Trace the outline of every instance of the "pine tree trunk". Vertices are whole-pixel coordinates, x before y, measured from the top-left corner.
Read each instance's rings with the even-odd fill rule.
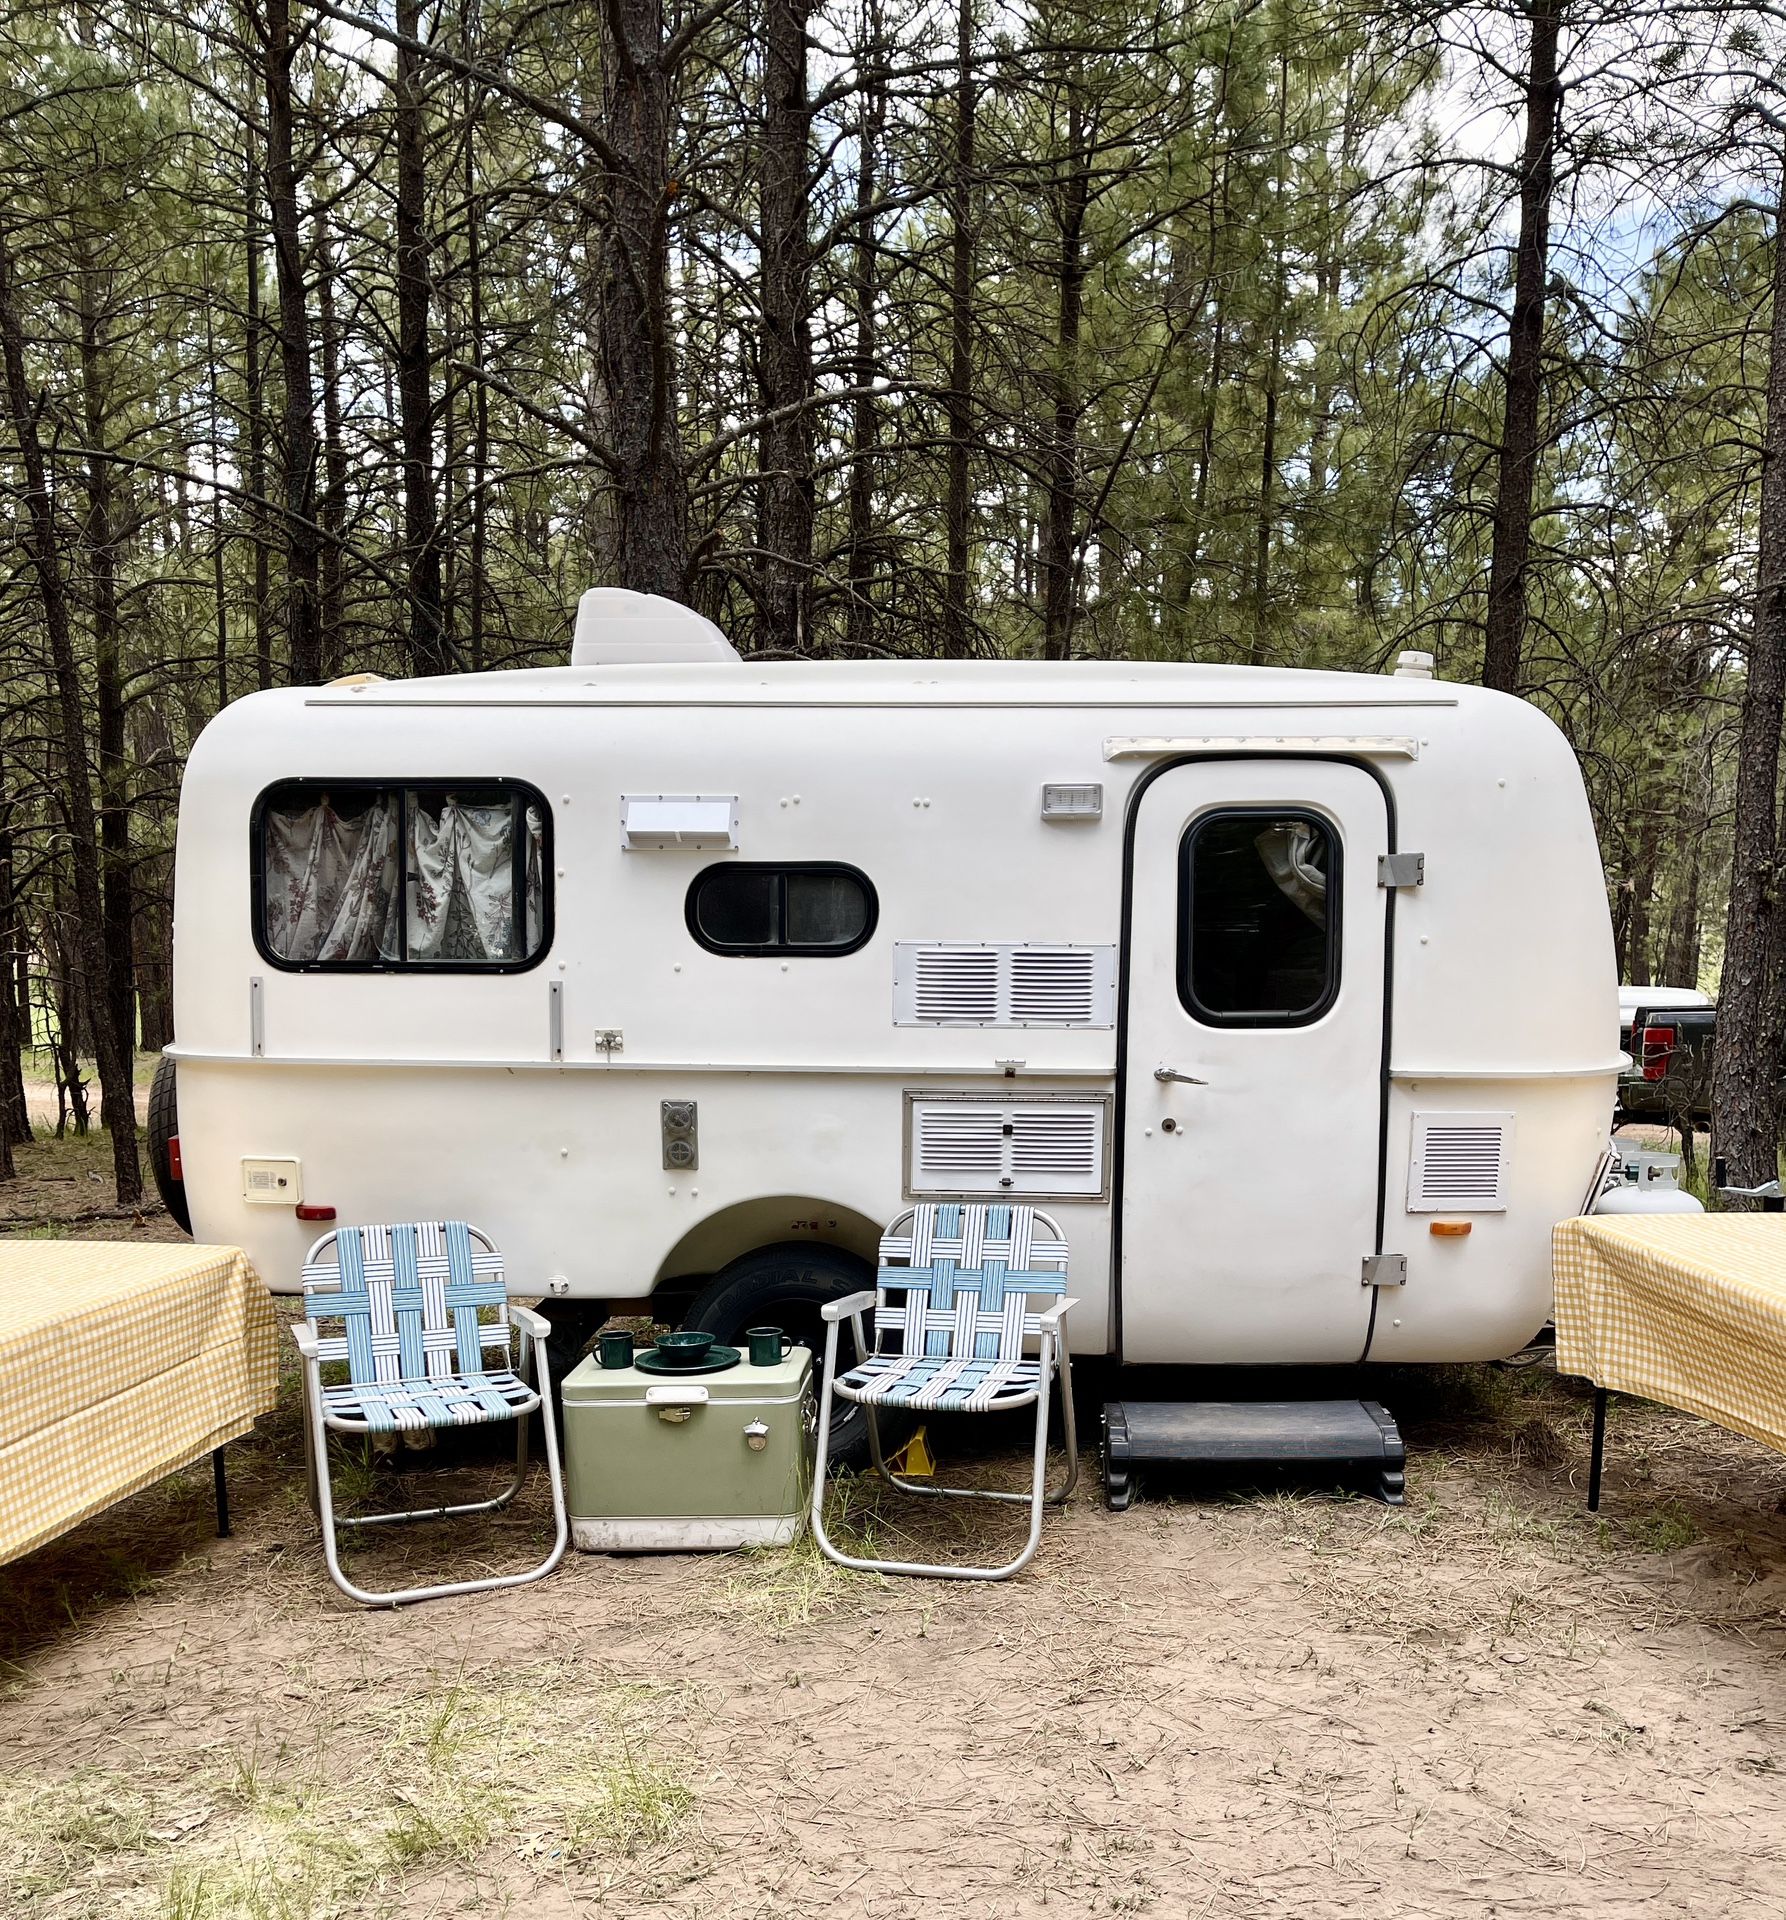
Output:
[[[247,146],[245,201],[246,299],[244,383],[247,414],[249,515],[253,546],[253,623],[257,689],[271,688],[273,673],[270,621],[270,568],[265,411],[259,210],[261,176],[251,134]]]
[[[396,124],[396,228],[397,392],[403,464],[403,510],[409,649],[415,672],[422,675],[449,673],[454,665],[447,645],[442,600],[441,559],[433,445],[430,240],[427,227],[426,104],[421,55],[400,44],[394,50],[392,92]],[[421,36],[421,0],[396,0],[395,22],[398,33],[413,41]]]
[[[54,678],[69,855],[75,891],[76,940],[81,978],[94,1008],[104,1007],[108,978],[104,902],[86,724],[86,696],[79,673],[66,581],[55,524],[46,466],[26,369],[24,340],[14,290],[10,237],[0,229],[0,351],[3,355],[7,401],[24,479],[23,542],[37,581]],[[131,1069],[110,1018],[94,1019],[94,1049],[100,1075],[105,1118],[111,1132],[117,1196],[121,1205],[135,1204],[142,1192]]]
[[[1519,689],[1528,606],[1528,584],[1543,379],[1542,359],[1548,270],[1549,230],[1562,95],[1558,79],[1558,46],[1563,0],[1531,0],[1529,58],[1525,95],[1525,136],[1519,168],[1519,216],[1513,305],[1507,347],[1503,421],[1493,522],[1482,685],[1507,692]]]
[[[942,629],[943,653],[948,657],[966,657],[972,650],[969,605],[972,506],[969,453],[973,418],[974,171],[976,136],[976,88],[972,65],[974,32],[973,0],[957,0],[955,159],[951,198],[950,370],[947,403],[948,460],[945,511],[946,569]]]
[[[318,313],[322,380],[324,486],[319,515],[323,538],[320,559],[320,617],[323,678],[341,671],[346,652],[344,566],[348,489],[348,458],[344,439],[341,394],[341,342],[336,313],[334,260],[326,218],[318,216],[316,241]]]
[[[679,186],[669,178],[670,81],[664,67],[664,0],[612,0],[604,21],[604,122],[615,163],[607,177],[609,213],[598,293],[599,335],[617,491],[619,585],[681,599],[688,588],[688,493],[675,391],[675,351],[668,285],[668,219]]]
[[[856,220],[853,241],[851,292],[854,328],[852,384],[859,390],[851,408],[851,459],[848,489],[848,599],[846,634],[852,653],[874,651],[876,615],[874,589],[877,559],[874,517],[875,459],[879,435],[879,412],[875,399],[865,390],[873,384],[878,365],[876,301],[879,281],[873,208],[876,193],[880,137],[884,121],[885,93],[877,86],[864,86],[857,128]],[[878,12],[871,37],[871,57],[879,52]]]
[[[283,446],[283,498],[286,558],[286,622],[292,682],[311,685],[321,678],[320,562],[321,534],[316,518],[317,440],[310,359],[311,346],[298,193],[293,85],[296,50],[291,31],[290,0],[266,0],[266,31],[267,185],[279,310],[279,342],[284,385]]]
[[[759,648],[805,648],[810,638],[814,506],[812,397],[810,196],[812,111],[808,92],[807,41],[810,0],[765,0],[761,204],[759,400],[767,421],[759,433],[758,545],[761,553],[755,638]]]
[[[1076,544],[1079,497],[1081,395],[1079,361],[1085,275],[1083,244],[1090,183],[1090,154],[1086,151],[1078,73],[1069,78],[1066,173],[1059,190],[1055,362],[1048,381],[1053,390],[1052,429],[1044,463],[1046,489],[1042,531],[1043,653],[1050,660],[1070,659],[1075,609]]]
[[[1631,908],[1628,922],[1624,979],[1632,985],[1645,986],[1652,984],[1650,951],[1653,903],[1660,842],[1660,819],[1658,810],[1652,806],[1646,810],[1638,836],[1631,873]]]
[[[485,621],[487,525],[486,484],[490,454],[488,395],[484,377],[483,263],[480,236],[482,213],[478,192],[472,105],[468,97],[464,160],[464,197],[467,227],[467,254],[465,270],[470,363],[473,370],[470,385],[472,415],[470,533],[467,634],[471,670],[482,671],[485,659]]]
[[[1697,985],[1700,962],[1700,866],[1701,824],[1695,821],[1682,829],[1678,854],[1676,885],[1669,921],[1662,970],[1664,983],[1690,987]]]
[[[87,510],[82,543],[91,573],[95,671],[103,912],[107,970],[103,1006],[127,1065],[132,1061],[136,1034],[130,821],[125,731],[112,466],[104,453],[108,420],[99,313],[100,292],[95,272],[84,266],[79,276],[80,368],[85,437]]]
[[[28,1004],[21,989],[25,981],[23,965],[24,949],[18,904],[12,798],[8,792],[0,800],[0,1133],[9,1147],[33,1140],[23,1076],[22,1053],[29,1039]]]
[[[1732,861],[1714,1063],[1712,1104],[1714,1151],[1726,1156],[1731,1183],[1751,1187],[1776,1177],[1778,1137],[1776,1102],[1780,1060],[1769,1055],[1772,920],[1777,882],[1777,785],[1783,713],[1786,709],[1786,167],[1783,163],[1777,211],[1758,535],[1757,581],[1739,733],[1734,799]]]

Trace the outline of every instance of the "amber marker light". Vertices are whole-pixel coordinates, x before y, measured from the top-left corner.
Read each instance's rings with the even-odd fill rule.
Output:
[[[1473,1223],[1469,1221],[1432,1220],[1429,1224],[1429,1234],[1435,1237],[1460,1238],[1468,1236],[1472,1231]]]

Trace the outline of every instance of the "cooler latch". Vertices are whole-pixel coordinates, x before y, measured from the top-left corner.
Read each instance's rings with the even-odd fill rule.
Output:
[[[696,1385],[680,1386],[653,1386],[646,1389],[645,1404],[656,1410],[660,1420],[670,1423],[680,1423],[688,1421],[696,1408],[708,1404],[709,1396],[707,1387]]]

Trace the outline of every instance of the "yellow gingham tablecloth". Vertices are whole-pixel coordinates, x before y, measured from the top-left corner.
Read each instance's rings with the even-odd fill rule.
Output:
[[[1552,1231],[1557,1368],[1608,1388],[1675,1406],[1786,1452],[1786,1214],[1746,1213],[1710,1215],[1638,1215],[1587,1217],[1564,1220]]]
[[[276,1398],[276,1323],[267,1292],[242,1252],[230,1247],[37,1240],[0,1240],[0,1563],[18,1558],[115,1502],[247,1431]]]

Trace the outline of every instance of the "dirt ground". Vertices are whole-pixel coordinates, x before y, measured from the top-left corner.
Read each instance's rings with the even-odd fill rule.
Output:
[[[354,1609],[328,1584],[304,1494],[294,1380],[253,1437],[231,1449],[235,1537],[212,1538],[208,1467],[188,1470],[0,1573],[0,1890],[19,1915],[322,1920],[322,1916],[926,1916],[1149,1913],[1164,1916],[1786,1916],[1786,1460],[1700,1423],[1632,1402],[1615,1405],[1604,1513],[1583,1510],[1588,1393],[1537,1366],[1374,1376],[1409,1441],[1408,1504],[1400,1511],[1322,1491],[1159,1488],[1122,1516],[1102,1510],[1095,1466],[1024,1577],[993,1587],[851,1577],[802,1548],[780,1555],[570,1559],[542,1586],[385,1614]],[[448,1567],[520,1565],[548,1536],[538,1481],[514,1518],[375,1536],[350,1563],[374,1583]],[[850,1488],[842,1525],[906,1546],[909,1508]],[[36,1186],[0,1193],[15,1222],[61,1192],[92,1213],[95,1183],[43,1181],[59,1149],[37,1149]],[[922,1545],[947,1553],[988,1537],[983,1512],[959,1529],[923,1509]],[[949,1431],[932,1432],[944,1466],[994,1476],[1017,1470],[1017,1449],[967,1461]],[[164,1218],[83,1219],[80,1232],[172,1237]]]

